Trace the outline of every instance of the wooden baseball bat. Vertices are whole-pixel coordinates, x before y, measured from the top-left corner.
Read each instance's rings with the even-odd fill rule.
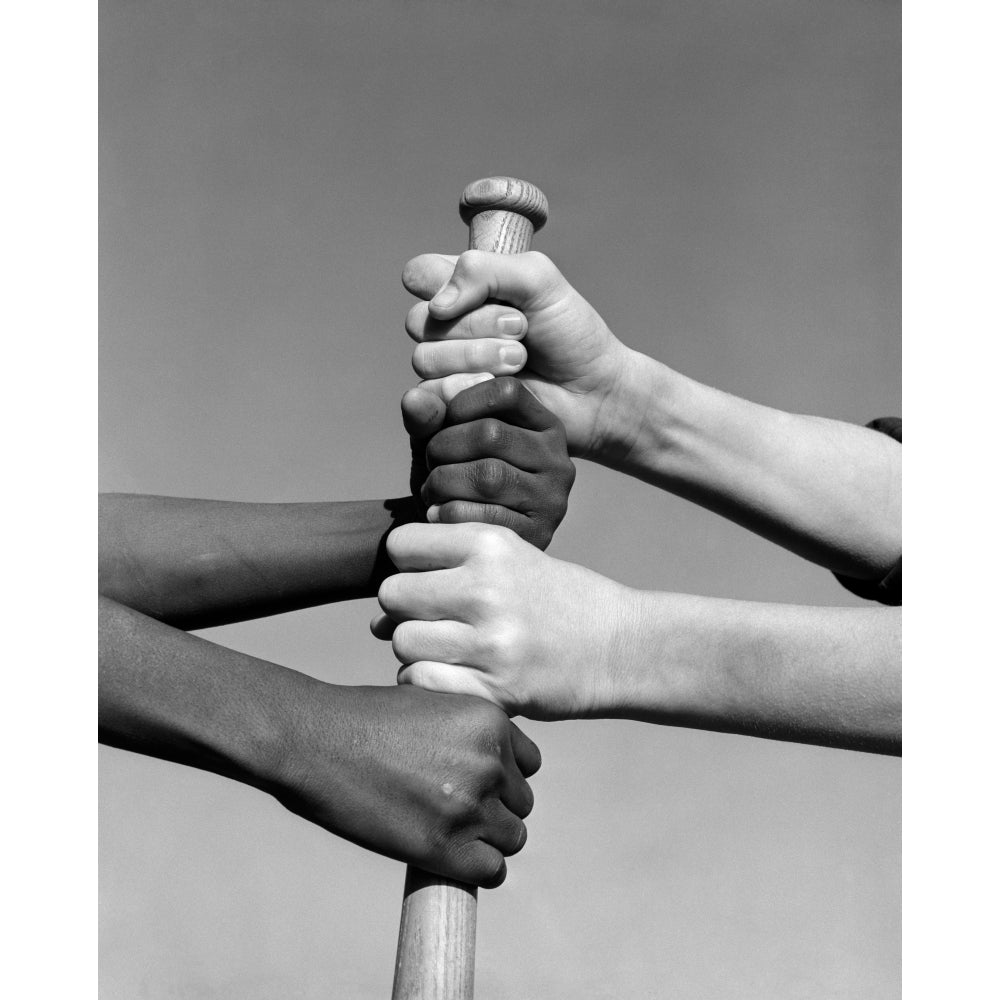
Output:
[[[401,916],[392,1000],[472,1000],[474,989],[477,888],[432,875],[411,866],[407,868]],[[546,223],[548,212],[547,198],[535,185],[509,177],[488,177],[466,186],[460,202],[460,215],[470,228],[469,249],[512,254],[529,251],[532,235]]]

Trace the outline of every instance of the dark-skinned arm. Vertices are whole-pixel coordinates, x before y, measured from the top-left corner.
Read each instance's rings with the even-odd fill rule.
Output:
[[[539,547],[547,545],[564,513],[575,470],[568,458],[562,425],[549,414],[546,427],[539,415],[548,413],[524,390],[491,409],[492,389],[486,384],[458,416],[446,416],[444,404],[432,393],[414,389],[403,398],[403,417],[413,445],[411,488],[419,495],[388,500],[275,504],[259,504],[172,497],[107,494],[100,499],[100,594],[156,619],[182,629],[199,629],[344,600],[375,596],[383,579],[395,570],[385,554],[385,537],[396,526],[425,519],[425,503],[442,507],[444,520],[483,520],[505,524]],[[435,469],[429,481],[425,455],[446,421],[447,468]]]
[[[107,494],[100,497],[99,593],[163,622],[185,629],[199,629],[333,602],[372,596],[392,566],[385,556],[384,537],[393,527],[423,518],[422,504],[411,496],[392,500],[260,504],[171,497]]]
[[[501,884],[506,874],[505,858],[519,851],[527,838],[523,822],[534,801],[526,780],[541,766],[537,749],[498,708],[477,698],[440,695],[403,687],[342,687],[214,644],[171,627],[106,598],[100,598],[99,739],[105,744],[216,773],[266,791],[295,814],[370,850],[464,882],[489,887]]]

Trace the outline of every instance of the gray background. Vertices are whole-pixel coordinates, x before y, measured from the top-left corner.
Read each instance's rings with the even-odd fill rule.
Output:
[[[402,319],[411,301],[398,282],[403,262],[420,251],[464,248],[456,200],[468,180],[505,172],[535,181],[550,196],[551,222],[536,240],[627,343],[702,381],[775,407],[857,421],[899,412],[899,5],[880,2],[488,3],[104,2],[101,7],[101,488],[266,502],[402,495],[408,458],[396,401],[413,380]],[[544,753],[527,845],[502,889],[481,894],[477,982],[480,997],[882,998],[899,995],[899,761],[874,756],[618,722],[524,723]],[[403,867],[325,834],[255,791],[224,779],[114,750],[101,750],[101,950],[103,998],[387,997],[391,985]],[[569,514],[550,551],[635,586],[777,602],[859,605],[824,572],[654,488],[581,463]],[[205,632],[209,638],[338,683],[392,683],[397,665],[366,628],[376,603],[363,601]]]

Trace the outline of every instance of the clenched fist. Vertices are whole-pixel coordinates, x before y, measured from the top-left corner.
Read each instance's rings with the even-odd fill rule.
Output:
[[[565,424],[570,454],[612,464],[627,448],[643,410],[634,403],[641,384],[635,353],[615,337],[599,314],[567,281],[548,257],[537,252],[503,255],[470,250],[458,257],[428,253],[408,261],[403,273],[404,287],[423,300],[412,307],[406,321],[407,332],[417,343],[412,362],[425,387],[446,400],[484,374],[515,375]]]
[[[401,572],[384,580],[378,598],[386,618],[372,628],[382,639],[391,636],[394,653],[403,665],[398,681],[436,691],[476,695],[493,702],[509,714],[544,720],[608,715],[627,684],[627,654],[638,628],[635,592],[582,567],[546,556],[507,529],[486,525],[409,525],[398,527],[388,538],[388,553]],[[395,624],[394,630],[385,627],[385,620]]]
[[[410,390],[402,400],[403,418],[413,445],[412,489],[427,507],[428,521],[451,524],[475,521],[507,527],[539,548],[546,548],[567,510],[567,499],[575,477],[575,468],[568,456],[563,424],[517,380],[506,377],[481,382],[457,394],[446,406],[438,397],[420,388]],[[441,428],[429,436],[425,430],[430,426]],[[444,411],[431,417],[437,407]]]

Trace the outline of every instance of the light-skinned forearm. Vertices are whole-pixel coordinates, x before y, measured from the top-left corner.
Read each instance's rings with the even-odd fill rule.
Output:
[[[597,460],[717,512],[808,559],[838,573],[870,580],[884,575],[901,554],[901,447],[895,440],[868,428],[823,418],[787,413],[747,401],[698,383],[637,352],[630,352],[626,372],[607,403],[607,426],[611,427]]]
[[[412,498],[320,503],[259,504],[154,496],[107,494],[100,498],[99,591],[105,596],[166,623],[185,629],[203,628],[337,601],[375,595],[383,577],[394,570],[384,553],[384,537],[395,526],[420,518],[419,506]]]
[[[798,607],[649,592],[631,591],[624,605],[631,610],[619,620],[615,655],[609,669],[608,689],[600,715],[883,753],[901,754],[901,685],[900,610],[887,608],[863,609]]]

